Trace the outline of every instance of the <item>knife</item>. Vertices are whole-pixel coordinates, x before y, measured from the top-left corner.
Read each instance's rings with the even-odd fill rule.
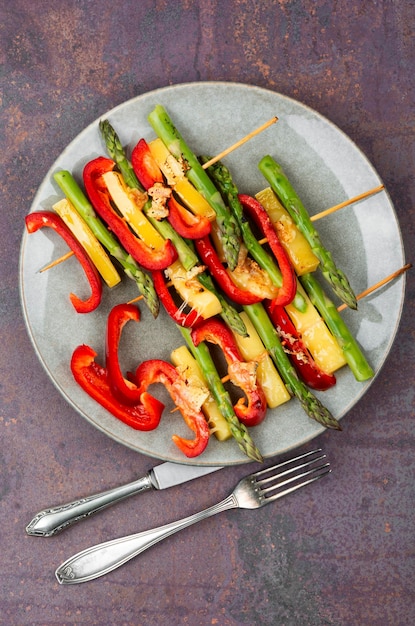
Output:
[[[165,462],[149,470],[146,475],[130,483],[99,493],[70,502],[40,511],[26,527],[27,534],[32,536],[49,537],[58,533],[75,523],[128,497],[151,489],[162,490],[194,479],[208,474],[223,468],[219,466],[196,466],[186,465],[169,462]]]

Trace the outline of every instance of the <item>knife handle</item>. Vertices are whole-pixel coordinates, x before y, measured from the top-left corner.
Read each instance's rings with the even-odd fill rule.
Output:
[[[60,532],[75,523],[123,499],[139,493],[153,488],[150,477],[147,475],[140,479],[119,487],[83,498],[51,508],[40,511],[25,528],[28,535],[46,537],[52,536]]]

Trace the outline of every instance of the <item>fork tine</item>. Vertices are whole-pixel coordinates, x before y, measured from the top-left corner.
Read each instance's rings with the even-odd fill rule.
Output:
[[[324,464],[310,469],[287,479],[274,485],[261,489],[262,504],[268,503],[274,501],[299,489],[321,478],[332,471],[328,462]],[[295,484],[272,495],[266,495],[277,489],[279,490],[294,482]],[[308,476],[311,476],[306,480],[301,480]]]
[[[252,474],[251,478],[256,486],[259,495],[263,504],[270,502],[288,494],[318,479],[331,471],[329,463],[315,465],[327,457],[320,448],[318,448],[282,462],[271,467],[264,469]],[[290,487],[286,487],[292,483],[296,483]],[[270,483],[269,487],[264,486]],[[311,477],[306,480],[307,476]]]
[[[260,480],[256,480],[256,484],[261,487],[266,484],[270,482],[274,481],[290,474],[297,472],[302,469],[310,466],[310,465],[326,458],[326,456],[323,452],[323,454],[308,461],[304,463],[296,465],[281,472],[275,473]],[[266,473],[269,473],[273,471],[274,467],[268,469]]]
[[[252,474],[251,477],[256,480],[262,476],[269,474],[280,468],[282,468],[288,465],[292,465],[301,460],[316,454],[322,453],[322,449],[320,448],[304,453],[294,458],[291,458],[287,460],[265,469],[259,471]],[[295,470],[299,467],[303,467],[298,465],[285,472],[280,472],[281,477],[282,476]],[[275,472],[272,477],[268,478],[264,478],[260,481],[257,481],[262,483],[271,480],[276,477]],[[321,457],[314,459],[316,461],[327,456],[323,453]]]

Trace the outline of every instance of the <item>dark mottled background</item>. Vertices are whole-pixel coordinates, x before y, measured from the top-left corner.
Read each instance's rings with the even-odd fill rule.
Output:
[[[245,0],[136,0],[112,2],[105,0],[15,0],[0,5],[1,59],[1,242],[0,469],[1,561],[0,624],[13,626],[34,625],[167,625],[398,626],[415,624],[414,589],[414,279],[408,275],[406,303],[398,336],[381,374],[361,402],[344,418],[342,435],[324,434],[317,440],[327,451],[334,469],[330,478],[276,505],[254,513],[230,512],[160,544],[132,563],[93,583],[72,587],[59,587],[52,572],[70,554],[99,541],[143,529],[195,511],[225,495],[245,469],[236,467],[189,484],[187,489],[150,493],[124,503],[50,540],[26,537],[24,529],[33,514],[42,507],[134,479],[154,463],[108,439],[74,414],[49,381],[31,348],[20,310],[18,290],[18,257],[24,217],[45,174],[61,151],[86,125],[117,104],[156,87],[185,82],[219,80],[256,84],[293,97],[321,112],[348,134],[372,161],[390,193],[400,221],[408,261],[414,259],[414,46],[415,6],[413,1],[269,0],[257,2]]]

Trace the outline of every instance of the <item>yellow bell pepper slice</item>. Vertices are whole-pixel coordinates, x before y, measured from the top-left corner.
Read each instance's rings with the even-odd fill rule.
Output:
[[[121,277],[112,263],[108,255],[89,227],[69,200],[65,198],[53,205],[54,211],[59,215],[88,254],[106,284],[111,288],[120,283]]]
[[[147,196],[141,192],[127,187],[120,173],[114,171],[110,171],[103,174],[103,179],[110,195],[112,200],[120,212],[135,232],[146,244],[154,249],[159,249],[165,244],[165,240],[150,222],[143,212],[142,208],[146,202]]]

